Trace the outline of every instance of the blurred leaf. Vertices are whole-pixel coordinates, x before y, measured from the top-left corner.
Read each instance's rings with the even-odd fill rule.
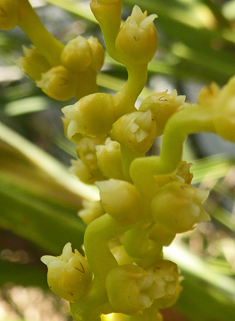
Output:
[[[198,183],[203,181],[204,180],[218,179],[225,176],[234,165],[235,167],[235,159],[230,158],[222,155],[216,155],[214,156],[193,161],[193,166],[191,167],[191,171],[194,175],[193,179],[193,183]]]
[[[48,288],[46,277],[46,268],[41,262],[40,266],[35,266],[31,264],[19,264],[2,260],[0,260],[0,286],[2,286],[7,283],[13,283],[18,285],[27,286],[38,286],[47,290]]]
[[[184,278],[182,282],[183,290],[176,305],[180,308],[181,311],[193,321],[209,321],[213,320],[224,321],[233,321],[235,313],[235,281],[233,277],[222,275],[224,274],[218,272],[215,267],[214,267],[192,253],[181,243],[174,242],[172,245],[164,250],[165,257],[177,263]]]
[[[49,176],[52,180],[81,197],[92,200],[93,199],[98,199],[98,189],[94,186],[89,186],[79,181],[74,175],[70,174],[65,166],[57,160],[51,156],[35,145],[31,143],[15,132],[6,126],[2,123],[0,123],[0,139],[7,143],[15,148],[27,158],[29,162],[35,166],[40,169]]]

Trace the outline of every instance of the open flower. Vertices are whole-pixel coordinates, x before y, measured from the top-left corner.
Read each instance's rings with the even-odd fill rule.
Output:
[[[151,299],[154,300],[154,304],[158,306],[159,309],[166,308],[172,306],[178,298],[181,291],[180,280],[178,268],[176,264],[170,261],[166,260],[161,260],[155,264],[149,269],[154,275],[154,279],[153,283],[148,292]]]
[[[92,278],[92,274],[88,263],[86,259],[75,249],[74,254],[72,251],[71,243],[67,243],[64,247],[61,255],[57,257],[46,255],[41,258],[42,262],[47,265],[48,269],[48,273],[47,277],[49,286],[52,291],[59,296],[66,300],[70,302],[76,302],[80,298],[87,292],[90,287]]]
[[[147,17],[147,12],[143,13],[139,7],[135,5],[130,16],[127,19],[120,30],[117,36],[115,44],[116,49],[125,62],[129,63],[146,64],[151,61],[156,51],[158,43],[158,38],[156,30],[153,22],[157,15],[153,14]]]

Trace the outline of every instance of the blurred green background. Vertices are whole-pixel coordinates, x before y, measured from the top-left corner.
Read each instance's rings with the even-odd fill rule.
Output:
[[[71,320],[66,303],[49,292],[46,282],[46,269],[40,261],[40,256],[47,254],[59,255],[65,243],[71,241],[74,247],[79,249],[83,241],[84,225],[77,216],[83,198],[94,199],[98,197],[96,189],[83,185],[67,171],[71,158],[76,157],[75,148],[64,136],[60,108],[74,101],[62,103],[48,98],[17,66],[16,62],[22,55],[22,45],[30,46],[30,42],[18,27],[8,32],[0,31],[0,299],[0,321],[65,321]],[[212,135],[199,134],[189,137],[185,145],[184,159],[193,162],[194,184],[200,187],[209,189],[211,193],[204,206],[212,218],[212,222],[200,224],[194,231],[178,236],[173,246],[166,249],[166,257],[178,263],[184,279],[182,283],[184,289],[176,306],[165,311],[165,321],[233,321],[235,317],[235,218],[234,196],[235,176],[235,146]],[[235,72],[235,1],[211,0],[123,0],[123,20],[130,14],[132,6],[136,4],[149,13],[158,13],[158,18],[155,23],[159,34],[159,47],[154,59],[149,65],[149,77],[148,82],[140,97],[141,100],[153,92],[176,88],[179,94],[187,95],[187,101],[195,102],[199,90],[210,82],[215,81],[222,87]],[[84,36],[96,35],[103,44],[102,36],[89,8],[89,1],[70,0],[32,0],[31,2],[47,29],[58,39],[64,43],[80,34]],[[103,69],[98,78],[101,91],[114,92],[120,89],[126,81],[126,69],[115,62],[107,55]],[[150,153],[158,153],[161,140],[157,140]]]

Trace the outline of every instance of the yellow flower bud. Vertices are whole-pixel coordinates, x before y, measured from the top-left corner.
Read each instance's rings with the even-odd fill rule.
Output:
[[[82,204],[84,208],[78,212],[79,217],[81,217],[82,221],[87,225],[91,223],[91,222],[105,213],[100,203],[100,201],[85,201],[85,199],[82,203]]]
[[[235,143],[235,134],[234,136],[235,128],[235,107],[234,109],[235,101],[235,97],[234,93],[235,89],[235,76],[233,76],[225,86],[221,90],[216,83],[212,83],[207,87],[202,89],[198,97],[198,103],[205,108],[206,111],[210,110],[211,112],[215,132],[219,135],[224,139],[229,140]]]
[[[176,181],[168,184],[161,188],[152,201],[151,206],[153,218],[154,220],[171,233],[181,233],[189,230],[193,228],[195,224],[204,221],[209,221],[210,217],[203,208],[202,203],[208,196],[208,191],[201,191],[194,187],[187,184]]]
[[[113,124],[113,128],[111,133],[111,137],[134,152],[144,153],[148,151],[152,145],[156,134],[156,130],[157,126],[153,115],[150,110],[145,111],[147,112],[142,112],[138,111],[125,115],[121,117]]]
[[[95,72],[98,72],[101,68],[103,66],[105,53],[103,46],[99,43],[98,39],[91,36],[91,37],[88,38],[88,41],[90,45],[92,53],[92,58],[90,66]]]
[[[76,73],[82,72],[83,71],[87,69],[91,62],[92,58],[92,52],[91,47],[89,43],[84,37],[80,36],[79,36],[74,39],[68,42],[66,46],[64,48],[61,54],[61,60],[62,64],[70,70]]]
[[[111,139],[107,138],[105,142],[105,145],[97,145],[96,148],[98,163],[98,165],[101,171],[106,178],[123,179],[122,164],[121,152],[119,143],[115,141],[111,141]]]
[[[124,224],[132,224],[136,222],[141,214],[141,202],[139,194],[135,187],[131,184],[125,181],[112,179],[100,182],[97,182],[96,184],[100,190],[101,203],[105,211],[114,218],[120,221]]]
[[[0,0],[0,30],[10,30],[12,29],[17,25],[18,21],[18,0]]]
[[[146,64],[151,61],[156,51],[158,43],[158,38],[156,30],[153,21],[157,16],[155,13],[147,17],[147,12],[143,13],[139,7],[135,5],[132,12],[131,16],[127,18],[126,22],[123,25],[118,34],[116,39],[115,46],[117,51],[123,59],[124,63],[133,64]]]
[[[47,73],[42,74],[41,80],[37,81],[37,86],[41,88],[44,93],[45,93],[52,98],[57,99],[55,100],[65,101],[75,96],[76,88],[77,87],[75,74],[70,71],[63,66],[52,67],[49,71],[45,72]]]
[[[46,255],[41,258],[42,262],[47,265],[48,269],[48,273],[47,277],[49,286],[52,291],[59,296],[66,300],[70,302],[75,302],[86,294],[90,287],[92,279],[92,273],[88,263],[86,259],[75,249],[74,254],[72,251],[71,243],[67,243],[64,247],[61,255],[57,257]]]
[[[151,300],[154,300],[154,305],[161,309],[169,307],[173,305],[178,298],[181,291],[180,280],[178,269],[177,265],[171,261],[165,260],[161,260],[153,265],[148,271],[154,273],[154,280],[152,285],[148,291],[148,294]]]
[[[99,169],[95,170],[92,170],[85,165],[80,158],[77,160],[71,160],[72,167],[71,165],[70,170],[70,172],[74,174],[76,176],[83,182],[87,184],[94,184],[94,182],[99,181],[105,179]]]
[[[71,126],[69,123],[67,133],[68,137],[70,138],[77,133],[80,133],[85,136],[96,137],[101,137],[107,135],[111,129],[114,121],[114,104],[112,96],[109,94],[100,93],[96,93],[87,96],[80,99],[76,104],[62,108],[62,112],[66,115],[65,116],[71,120]]]
[[[106,284],[109,301],[116,311],[130,315],[131,314],[141,313],[143,309],[147,308],[151,306],[152,302],[148,294],[148,290],[154,282],[154,274],[147,271],[138,266],[134,265],[123,265],[118,267],[111,270],[107,276],[106,280]]]
[[[158,92],[151,95],[142,102],[139,108],[140,111],[146,111],[150,109],[154,115],[157,125],[157,131],[156,136],[158,136],[162,135],[166,123],[172,114],[179,110],[179,109],[183,108],[185,99],[185,96],[177,96],[177,92],[175,89],[171,94],[167,94],[167,90],[163,92]]]
[[[166,247],[170,245],[174,239],[175,237],[175,233],[172,233],[165,229],[157,223],[156,223],[152,229],[150,234],[149,237],[152,241],[153,240],[161,245]]]
[[[27,49],[24,45],[23,50],[25,57],[21,57],[17,62],[23,71],[31,78],[36,81],[40,80],[42,76],[42,74],[47,72],[51,67],[49,63],[36,47],[32,47],[31,49]]]
[[[216,104],[216,100],[217,101],[220,94],[220,90],[218,85],[216,83],[212,82],[211,82],[209,86],[204,88],[199,92],[198,99],[198,104],[203,106],[206,108],[212,108],[212,106]]]
[[[101,4],[108,5],[120,2],[120,0],[96,0],[97,2],[97,3]]]
[[[216,100],[217,106],[217,112],[215,116],[214,124],[216,131],[216,133],[220,135],[222,138],[230,141],[235,142],[235,76],[229,80],[229,81],[222,89],[219,97],[217,101]]]

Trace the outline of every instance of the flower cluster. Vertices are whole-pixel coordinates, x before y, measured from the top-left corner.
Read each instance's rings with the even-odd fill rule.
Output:
[[[153,94],[143,101],[137,110],[135,103],[146,82],[148,62],[153,58],[158,44],[158,36],[153,22],[157,15],[148,15],[135,5],[132,12],[121,27],[121,0],[91,0],[91,8],[101,27],[107,50],[112,57],[125,66],[128,72],[128,78],[124,87],[114,95],[97,92],[96,75],[103,63],[104,51],[97,39],[92,37],[87,40],[80,35],[64,46],[49,35],[35,15],[27,0],[1,0],[0,5],[4,15],[0,17],[0,28],[8,30],[18,24],[26,33],[35,45],[30,49],[23,48],[25,56],[19,60],[19,64],[44,92],[55,99],[66,100],[73,96],[79,98],[75,104],[63,108],[65,133],[68,139],[75,143],[78,159],[72,161],[71,171],[84,183],[97,185],[100,191],[100,201],[89,202],[85,200],[79,215],[87,226],[84,238],[85,258],[76,250],[72,252],[71,244],[66,244],[60,257],[43,256],[42,260],[48,267],[48,283],[52,291],[70,302],[72,317],[76,320],[84,321],[101,320],[102,315],[114,313],[121,321],[126,315],[130,321],[153,320],[162,320],[159,310],[169,307],[175,303],[181,291],[179,271],[176,264],[164,259],[163,247],[171,244],[177,234],[193,229],[197,223],[210,220],[202,205],[208,194],[191,185],[192,177],[189,164],[182,160],[182,148],[187,135],[202,131],[214,133],[225,139],[235,142],[235,78],[231,79],[221,90],[213,83],[199,93],[198,104],[191,105],[185,102],[185,97],[177,94],[175,89],[171,94],[166,91]],[[163,134],[161,152],[159,156],[145,156],[156,138]],[[35,35],[29,29],[35,19]]]

